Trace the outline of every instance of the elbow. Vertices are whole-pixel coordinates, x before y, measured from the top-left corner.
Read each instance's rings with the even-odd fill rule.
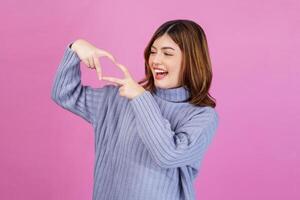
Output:
[[[155,154],[157,155],[151,154],[153,155],[152,157],[157,165],[162,168],[176,168],[188,165],[189,163],[193,163],[198,160],[202,158],[207,148],[208,144],[204,142],[202,144],[188,148],[179,150],[175,150],[172,152],[161,154]]]
[[[52,92],[51,94],[51,98],[54,102],[58,103],[58,99],[55,94],[55,93]]]
[[[58,94],[58,92],[56,88],[55,90],[54,86],[51,91],[51,92],[50,96],[51,94],[51,99],[56,103],[60,105],[60,100],[58,99],[61,99]]]
[[[164,169],[168,168],[172,168],[173,167],[169,164],[171,163],[165,162],[158,161],[154,162],[161,168],[165,168]]]
[[[161,157],[157,157],[154,159],[156,164],[161,168],[174,168],[178,167],[179,162],[178,164],[175,159],[170,159],[169,157],[169,159]]]

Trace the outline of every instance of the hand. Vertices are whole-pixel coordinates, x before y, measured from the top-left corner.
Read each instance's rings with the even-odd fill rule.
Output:
[[[134,80],[133,79],[128,70],[126,67],[120,64],[115,62],[115,63],[123,72],[125,76],[125,78],[124,79],[120,79],[112,77],[102,77],[103,81],[104,80],[110,81],[119,85],[121,85],[121,87],[119,89],[120,95],[126,97],[130,99],[132,99],[140,95],[147,90],[145,90],[145,89]]]
[[[99,80],[101,80],[102,72],[101,66],[99,61],[98,58],[101,57],[105,56],[112,60],[114,62],[115,62],[115,58],[112,55],[112,54],[104,50],[96,48],[95,46],[88,42],[82,39],[77,39],[72,45],[71,49],[76,52],[76,53],[81,60],[82,61],[86,64],[88,68],[95,69],[96,67],[96,72],[97,70]]]

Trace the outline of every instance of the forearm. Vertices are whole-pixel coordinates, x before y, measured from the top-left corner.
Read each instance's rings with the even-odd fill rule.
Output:
[[[201,160],[201,155],[207,147],[210,142],[215,131],[217,117],[213,112],[209,112],[199,115],[175,131],[171,130],[170,122],[165,118],[163,116],[154,98],[150,92],[146,90],[146,92],[130,101],[135,114],[136,124],[138,128],[138,132],[141,139],[157,164],[163,167],[170,168],[182,166]]]

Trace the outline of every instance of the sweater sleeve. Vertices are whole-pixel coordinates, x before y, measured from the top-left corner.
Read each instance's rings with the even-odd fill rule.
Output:
[[[162,116],[160,109],[153,96],[149,91],[145,91],[145,92],[131,100],[130,103],[132,106],[135,114],[136,124],[139,130],[138,133],[141,139],[150,153],[152,157],[160,167],[167,168],[174,168],[189,165],[199,161],[210,143],[218,125],[218,115],[214,109],[201,109],[201,112],[194,115],[183,125],[174,132],[171,128],[169,121]]]
[[[89,86],[85,86],[81,84],[80,58],[78,56],[75,51],[70,48],[70,44],[68,44],[63,57],[56,72],[53,83],[52,87],[51,96],[52,100],[60,106],[83,118],[89,123],[94,124],[96,118],[97,113],[99,109],[103,110],[106,105],[107,107],[107,100],[110,90],[113,85],[106,85],[101,88],[93,88]]]

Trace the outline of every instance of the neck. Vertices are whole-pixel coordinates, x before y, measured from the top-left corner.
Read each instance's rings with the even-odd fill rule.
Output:
[[[167,101],[174,102],[182,102],[187,100],[190,96],[189,90],[184,86],[181,86],[173,88],[161,88],[157,86],[155,88],[156,90],[154,91],[155,95]]]

